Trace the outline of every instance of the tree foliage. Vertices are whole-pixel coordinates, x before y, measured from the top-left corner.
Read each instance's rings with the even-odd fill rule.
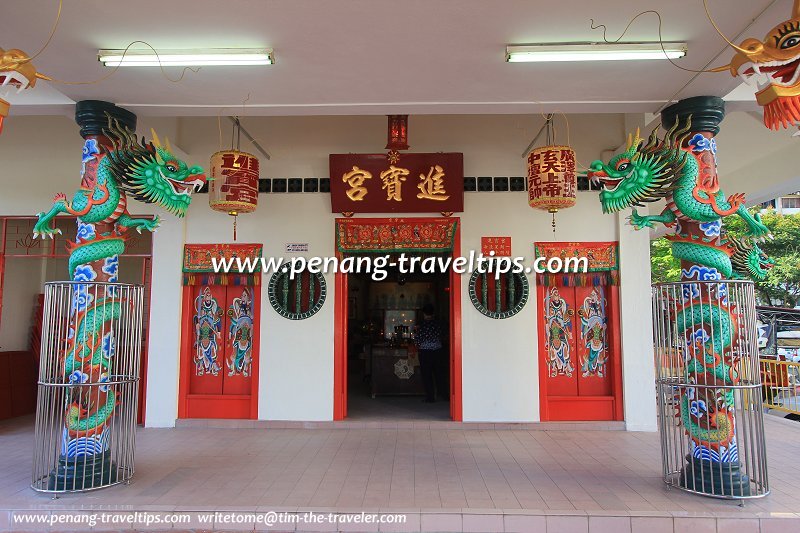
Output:
[[[679,281],[681,272],[680,265],[680,261],[671,255],[671,242],[662,237],[650,241],[651,265],[651,281],[655,283]]]
[[[758,243],[762,250],[775,261],[775,266],[770,270],[766,279],[762,282],[756,283],[756,291],[761,304],[785,307],[794,307],[800,305],[800,214],[788,215],[780,215],[769,209],[761,214],[763,222],[770,228],[773,238]],[[680,277],[680,262],[671,255],[670,242],[664,238],[651,240],[651,254],[652,282],[678,281]],[[724,221],[724,229],[732,236],[740,238],[746,236],[746,225],[739,216],[729,216]]]

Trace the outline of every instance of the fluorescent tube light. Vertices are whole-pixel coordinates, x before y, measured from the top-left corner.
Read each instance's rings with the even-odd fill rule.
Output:
[[[525,45],[508,45],[506,49],[506,62],[550,62],[583,61],[647,60],[666,59],[674,59],[686,56],[688,46],[684,43],[669,42],[663,43],[605,43],[601,44],[585,43],[568,43]]]
[[[98,60],[108,67],[127,66],[242,66],[269,65],[274,63],[273,49],[208,49],[186,50],[159,50],[157,54],[151,50],[133,50],[129,49],[126,53],[124,50],[98,50]]]

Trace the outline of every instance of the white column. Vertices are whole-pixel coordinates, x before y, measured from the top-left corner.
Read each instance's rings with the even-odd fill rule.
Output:
[[[624,417],[628,431],[657,431],[657,426],[651,295],[650,230],[636,230],[628,224],[627,218],[630,214],[630,209],[617,214],[617,220],[620,250],[620,315],[622,359]],[[641,114],[627,114],[624,119],[625,133],[635,133],[639,127],[643,138],[648,136],[646,116]],[[648,208],[636,208],[641,215],[648,215]]]
[[[146,396],[145,427],[174,427],[177,416],[181,330],[182,280],[182,259],[186,225],[185,220],[168,215],[161,215],[161,225],[153,236],[152,275],[151,288]]]
[[[620,315],[622,358],[624,416],[629,431],[657,431],[656,413],[655,378],[652,327],[650,245],[649,233],[646,229],[637,231],[627,223],[628,212],[621,212],[617,217],[619,235],[620,267]],[[639,214],[647,214],[646,208],[639,208]]]

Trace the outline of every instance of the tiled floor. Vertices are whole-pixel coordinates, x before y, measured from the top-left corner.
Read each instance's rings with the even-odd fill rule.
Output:
[[[614,431],[507,429],[503,430],[406,428],[384,429],[214,429],[210,428],[140,429],[137,433],[136,475],[132,484],[79,495],[66,495],[54,501],[29,489],[33,420],[29,418],[0,423],[0,509],[114,508],[119,510],[262,509],[408,510],[416,517],[408,526],[413,530],[536,531],[536,523],[550,531],[621,531],[679,531],[692,520],[706,523],[695,533],[719,527],[718,519],[743,518],[732,531],[800,531],[800,424],[767,416],[766,426],[772,494],[765,499],[750,501],[744,506],[666,489],[661,480],[658,434]],[[780,517],[780,529],[770,529],[775,517]]]

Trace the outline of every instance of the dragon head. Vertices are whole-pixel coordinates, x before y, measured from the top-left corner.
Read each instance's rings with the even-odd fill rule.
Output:
[[[791,18],[779,24],[770,31],[763,40],[751,38],[744,40],[728,67],[732,75],[740,77],[746,82],[757,87],[756,95],[757,101],[764,109],[764,123],[768,128],[777,129],[781,126],[786,128],[794,124],[800,124],[800,0],[795,0]]]
[[[743,239],[739,239],[728,237],[733,247],[733,252],[731,256],[731,263],[734,271],[744,277],[748,277],[754,281],[763,281],[766,277],[769,270],[774,266],[775,262],[764,253],[755,241],[747,238]]]
[[[658,128],[654,129],[645,144],[639,136],[638,130],[635,137],[629,135],[627,147],[625,151],[615,156],[607,163],[597,160],[593,162],[587,175],[594,183],[601,185],[600,200],[604,213],[613,213],[632,206],[641,206],[641,202],[652,202],[671,194],[687,160],[687,153],[679,148],[689,130],[691,121],[687,121],[686,127],[679,129],[677,124],[669,130],[663,140],[658,138]]]
[[[168,142],[163,148],[157,136],[153,130],[153,142],[145,144],[144,139],[139,142],[134,132],[109,119],[109,128],[103,131],[113,144],[113,149],[106,151],[110,161],[109,168],[122,190],[139,201],[158,204],[179,217],[183,217],[191,202],[191,194],[205,185],[206,179],[202,167],[196,166],[188,167],[186,163],[174,156]]]
[[[14,89],[18,92],[30,87],[34,87],[37,79],[51,79],[39,73],[31,62],[29,56],[19,49],[13,49],[5,50],[0,47],[0,90],[4,95]],[[2,128],[2,121],[8,114],[10,106],[8,102],[0,98],[0,132]]]

